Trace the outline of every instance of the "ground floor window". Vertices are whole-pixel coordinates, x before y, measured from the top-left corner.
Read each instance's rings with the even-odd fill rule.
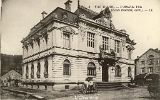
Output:
[[[96,76],[96,67],[94,63],[92,62],[91,61],[88,65],[87,70],[87,75],[90,76]]]
[[[34,78],[34,65],[32,63],[31,70],[31,78]]]
[[[40,78],[40,62],[38,62],[37,67],[37,78]]]
[[[115,68],[115,77],[121,77],[121,69],[119,65],[118,64]]]
[[[29,71],[28,66],[27,64],[26,69],[26,79],[28,79],[28,77],[29,75],[28,76],[29,72],[28,69]]]
[[[48,61],[49,60],[45,59],[44,68],[44,77],[47,78],[48,78]]]
[[[128,77],[131,77],[131,67],[128,67]]]
[[[69,60],[65,60],[63,64],[63,75],[71,75],[70,67],[70,63]]]

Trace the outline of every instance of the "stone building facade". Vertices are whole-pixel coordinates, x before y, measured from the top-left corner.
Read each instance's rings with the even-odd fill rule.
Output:
[[[145,53],[138,57],[137,58],[135,61],[136,65],[136,75],[148,73],[151,74],[160,74],[160,50],[156,49],[154,49],[150,48],[150,49],[145,52]]]
[[[97,13],[83,6],[78,5],[76,12],[71,12],[71,1],[69,0],[65,3],[66,9],[58,7],[53,11],[41,20],[38,24],[33,27],[27,37],[26,37],[21,41],[23,45],[23,78],[25,84],[34,86],[35,85],[45,84],[45,87],[50,86],[57,88],[61,84],[76,84],[82,82],[84,82],[85,78],[89,76],[94,77],[94,81],[99,82],[126,82],[130,81],[131,76],[134,77],[134,68],[135,70],[134,60],[131,59],[131,55],[134,49],[135,42],[130,40],[129,36],[125,30],[120,30],[116,29],[111,20],[112,14],[108,7],[99,13]],[[65,85],[65,88],[67,88],[71,85]]]

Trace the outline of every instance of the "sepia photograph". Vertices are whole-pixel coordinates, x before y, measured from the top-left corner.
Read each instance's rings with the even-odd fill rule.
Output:
[[[0,0],[1,9],[0,18],[0,99],[3,100],[159,100],[160,98],[160,0]]]

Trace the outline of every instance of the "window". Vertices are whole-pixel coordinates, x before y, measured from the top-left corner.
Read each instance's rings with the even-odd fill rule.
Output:
[[[38,39],[40,38],[36,39],[38,46],[40,46],[40,39]]]
[[[120,66],[117,65],[115,68],[115,77],[121,77],[121,70]]]
[[[63,64],[63,75],[70,75],[70,64],[69,60],[65,60]]]
[[[90,76],[96,76],[96,67],[94,63],[92,62],[91,61],[88,65],[87,70],[87,75]]]
[[[108,50],[109,46],[108,39],[108,37],[102,37],[103,43],[103,50]]]
[[[33,50],[33,42],[30,43],[30,44]]]
[[[66,48],[70,48],[70,37],[68,33],[64,32],[63,35],[63,46]]]
[[[5,83],[8,81],[4,80],[4,84]]]
[[[149,72],[153,72],[153,67],[149,67]]]
[[[45,59],[44,68],[44,77],[47,78],[48,78],[48,61],[49,60]]]
[[[34,65],[32,63],[31,70],[31,78],[34,78]]]
[[[87,47],[91,47],[94,48],[94,34],[90,32],[87,32]]]
[[[128,50],[128,59],[131,59],[131,50]]]
[[[119,53],[120,51],[120,42],[116,40],[115,41],[115,52]]]
[[[153,64],[153,60],[154,56],[153,55],[149,55],[149,65],[152,65]]]
[[[40,62],[38,62],[37,67],[37,78],[40,78]]]
[[[25,47],[28,53],[28,46],[26,45]]]
[[[133,76],[131,74],[131,67],[128,67],[128,77],[129,77]]]
[[[26,79],[28,79],[28,77],[29,71],[28,73],[29,68],[28,70],[28,64],[26,67]]]
[[[45,34],[44,37],[47,45],[48,39],[48,34]]]
[[[145,73],[145,69],[144,66],[141,70],[142,73]]]
[[[141,64],[144,65],[145,65],[145,61],[141,61]]]

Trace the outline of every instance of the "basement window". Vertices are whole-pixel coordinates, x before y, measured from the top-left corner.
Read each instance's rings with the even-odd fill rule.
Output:
[[[69,85],[65,85],[65,89],[69,89]]]

